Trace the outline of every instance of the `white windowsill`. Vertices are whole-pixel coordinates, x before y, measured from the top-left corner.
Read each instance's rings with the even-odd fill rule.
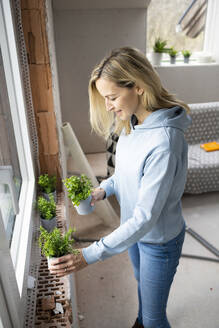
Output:
[[[179,61],[174,64],[172,64],[169,62],[162,62],[161,65],[154,65],[152,66],[156,68],[169,67],[173,68],[180,67],[190,67],[211,66],[218,66],[219,64],[218,62],[201,63],[200,62],[192,61],[190,63],[186,63]]]

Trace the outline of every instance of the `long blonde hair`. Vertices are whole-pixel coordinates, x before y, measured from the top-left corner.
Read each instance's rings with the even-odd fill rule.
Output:
[[[96,65],[91,74],[88,88],[90,108],[90,121],[92,129],[99,135],[107,139],[111,133],[115,133],[119,135],[124,127],[126,134],[130,134],[130,125],[129,120],[121,120],[113,115],[115,114],[106,110],[104,97],[101,96],[96,87],[96,81],[101,77],[109,80],[115,83],[117,86],[131,88],[135,85],[145,90],[141,96],[139,96],[142,103],[146,110],[150,112],[163,108],[169,108],[178,105],[184,108],[188,112],[190,111],[189,106],[180,100],[176,99],[175,95],[169,93],[162,85],[159,76],[143,53],[138,49],[130,47],[122,47],[111,51],[111,54],[102,59],[100,63]]]

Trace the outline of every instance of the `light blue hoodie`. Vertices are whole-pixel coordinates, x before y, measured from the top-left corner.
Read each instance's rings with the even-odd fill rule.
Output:
[[[185,223],[182,213],[181,204],[181,198],[185,187],[187,171],[187,155],[188,147],[184,137],[184,132],[189,125],[191,120],[184,109],[177,106],[168,109],[164,108],[153,112],[144,120],[142,124],[137,125],[133,128],[130,119],[131,133],[125,136],[124,128],[117,143],[115,162],[115,172],[111,177],[101,182],[100,187],[106,191],[106,198],[114,193],[120,205],[120,226],[108,235],[93,243],[89,246],[82,249],[83,256],[88,264],[105,259],[126,250],[136,242],[155,243],[155,244],[164,243],[176,237],[181,231]]]

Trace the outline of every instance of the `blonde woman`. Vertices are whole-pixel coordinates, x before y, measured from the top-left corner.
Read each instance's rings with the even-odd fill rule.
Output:
[[[143,53],[137,49],[129,47],[125,47],[114,50],[97,65],[92,72],[89,84],[90,114],[91,126],[97,134],[107,139],[113,131],[119,136],[116,150],[115,165],[115,172],[111,177],[101,182],[100,186],[93,191],[91,205],[115,193],[121,209],[120,226],[111,233],[81,250],[78,256],[68,255],[63,257],[61,264],[54,261],[52,272],[61,276],[81,269],[92,263],[104,260],[114,255],[128,250],[138,287],[139,312],[133,328],[167,328],[171,327],[166,315],[166,309],[170,288],[179,262],[185,234],[185,224],[181,208],[181,199],[186,181],[187,165],[187,144],[183,135],[190,122],[189,107],[166,90],[162,85],[159,77]]]

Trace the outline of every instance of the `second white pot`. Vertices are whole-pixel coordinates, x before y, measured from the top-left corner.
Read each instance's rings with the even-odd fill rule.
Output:
[[[86,215],[91,213],[92,211],[93,213],[94,208],[95,207],[90,205],[90,203],[92,198],[91,194],[86,200],[82,200],[78,206],[75,205],[74,207],[75,207],[78,213],[78,214],[82,215]]]
[[[49,269],[51,265],[51,261],[56,259],[56,257],[47,257],[48,269]]]
[[[151,61],[152,65],[160,65],[161,63],[162,58],[163,54],[162,53],[152,52],[151,55]]]

